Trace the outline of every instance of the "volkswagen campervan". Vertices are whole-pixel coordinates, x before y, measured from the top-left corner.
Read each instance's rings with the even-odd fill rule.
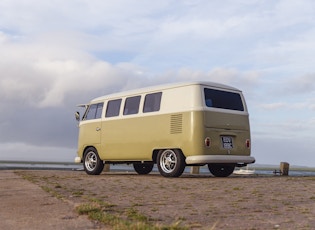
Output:
[[[241,167],[255,162],[255,158],[250,156],[251,151],[249,116],[242,92],[235,88],[225,85],[207,82],[188,82],[151,87],[108,95],[96,98],[85,105],[86,109],[81,119],[78,111],[76,115],[79,125],[79,132],[77,156],[75,162],[82,163],[87,174],[96,175],[101,173],[105,164],[117,164],[122,163],[133,164],[135,171],[140,174],[149,174],[156,163],[161,176],[169,177],[177,177],[182,174],[186,166],[200,166],[207,165],[213,176],[222,177],[230,176],[236,166]]]

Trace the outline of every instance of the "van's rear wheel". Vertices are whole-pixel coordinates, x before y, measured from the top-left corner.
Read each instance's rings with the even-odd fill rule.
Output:
[[[98,175],[103,171],[104,165],[103,161],[100,159],[96,149],[92,147],[88,147],[84,153],[83,164],[85,172],[90,175]]]
[[[135,170],[138,174],[148,174],[152,171],[154,164],[152,163],[134,163],[133,166]]]
[[[157,158],[157,163],[160,174],[165,177],[179,177],[183,172],[185,168],[185,158],[181,151],[176,149],[172,150],[173,149],[166,149],[168,150],[163,150],[159,151]]]
[[[215,176],[218,177],[227,177],[232,174],[235,168],[235,164],[208,164],[209,171]]]

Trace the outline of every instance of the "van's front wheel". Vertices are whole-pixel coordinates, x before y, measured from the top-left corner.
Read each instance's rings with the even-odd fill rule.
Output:
[[[88,147],[84,153],[83,164],[85,172],[90,175],[98,175],[103,171],[104,165],[103,161],[100,159],[96,149],[92,147]]]
[[[208,164],[209,171],[215,176],[218,177],[227,177],[232,174],[235,168],[235,164]]]
[[[157,158],[157,164],[160,174],[165,177],[179,177],[183,172],[185,168],[185,158],[181,151],[176,149],[172,150],[173,149],[166,149],[168,150],[163,150],[159,151]]]

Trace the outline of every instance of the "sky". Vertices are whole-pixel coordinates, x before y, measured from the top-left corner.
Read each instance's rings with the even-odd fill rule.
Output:
[[[76,154],[78,130],[74,115],[78,104],[85,103],[98,96],[130,89],[166,83],[194,80],[211,81],[230,85],[242,90],[245,96],[250,115],[252,147],[252,154],[258,164],[272,164],[277,165],[281,162],[287,162],[291,165],[315,167],[315,150],[311,144],[314,140],[315,124],[315,0],[181,0],[162,0],[158,1],[136,0],[74,0],[70,1],[54,0],[0,0],[0,119],[0,160],[72,162]]]

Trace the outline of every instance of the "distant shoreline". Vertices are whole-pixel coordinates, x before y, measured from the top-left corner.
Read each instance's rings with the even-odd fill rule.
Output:
[[[66,162],[59,161],[61,162],[55,161],[24,161],[6,160],[0,160],[0,164],[34,164],[39,165],[37,164],[52,165],[81,165],[76,163],[72,162]],[[279,167],[279,165],[267,164],[249,164],[248,167],[252,169],[252,168],[259,169],[268,169],[275,168]],[[290,169],[298,170],[305,171],[303,170],[310,171],[315,171],[315,167],[303,166],[290,165]]]
[[[58,170],[83,171],[83,165],[70,162],[50,162],[28,161],[0,161],[0,170]],[[273,165],[264,165],[254,164],[248,166],[248,169],[255,169],[255,175],[273,175],[273,170],[279,170],[279,166]],[[289,176],[315,176],[315,168],[310,167],[296,166],[291,166],[289,172]],[[110,165],[111,171],[115,171],[134,172],[132,164],[129,165],[125,164]],[[200,174],[209,174],[208,167],[204,166],[200,168]],[[190,173],[190,167],[186,167],[185,173]],[[155,165],[153,172],[158,172],[158,171]]]

